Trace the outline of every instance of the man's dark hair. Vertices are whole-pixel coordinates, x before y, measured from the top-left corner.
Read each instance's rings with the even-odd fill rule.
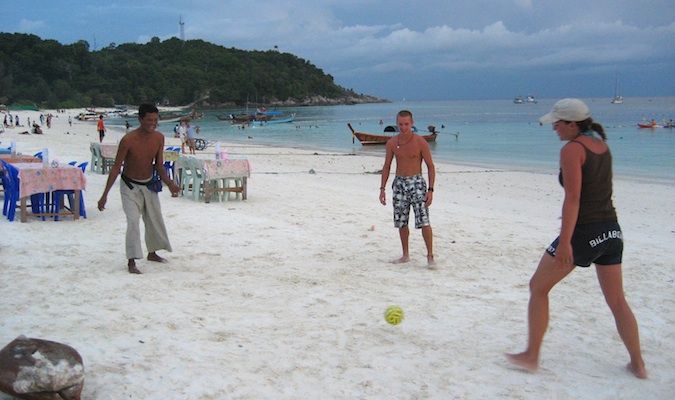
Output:
[[[402,110],[398,112],[397,117],[405,117],[407,116],[413,119],[413,113],[407,110]]]
[[[138,114],[140,119],[144,118],[146,114],[153,113],[159,113],[157,107],[152,104],[140,104],[139,109]]]

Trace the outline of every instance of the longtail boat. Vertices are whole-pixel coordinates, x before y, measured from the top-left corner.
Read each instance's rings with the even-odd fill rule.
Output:
[[[373,145],[386,144],[388,140],[395,136],[389,135],[379,135],[359,132],[354,129],[350,123],[348,123],[348,126],[352,132],[353,136],[357,138],[361,143],[363,145]],[[430,126],[429,129],[430,134],[426,135],[420,135],[428,142],[434,142],[438,134],[433,126]],[[384,131],[395,131],[392,129],[387,129],[388,127]]]

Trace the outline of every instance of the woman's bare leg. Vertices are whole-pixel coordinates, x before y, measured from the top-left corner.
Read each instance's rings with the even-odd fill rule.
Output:
[[[549,308],[548,295],[551,289],[574,269],[574,266],[559,267],[555,265],[555,261],[553,257],[546,252],[542,257],[538,266],[530,282],[530,298],[528,308],[528,345],[524,352],[516,354],[507,354],[507,359],[513,364],[527,369],[531,371],[537,371],[539,364],[539,355],[544,336],[547,329],[549,318]]]
[[[643,379],[647,378],[647,374],[644,362],[642,358],[639,337],[639,332],[637,322],[632,311],[625,298],[623,290],[621,264],[614,265],[596,265],[596,270],[599,282],[606,301],[612,312],[614,317],[618,332],[626,347],[630,356],[630,362],[627,366],[636,377]]]

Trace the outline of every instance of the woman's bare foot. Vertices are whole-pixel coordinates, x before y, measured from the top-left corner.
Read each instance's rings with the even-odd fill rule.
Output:
[[[410,261],[410,257],[407,255],[405,255],[400,258],[391,262],[394,264],[399,264],[406,263]]]
[[[154,252],[150,253],[149,253],[147,257],[147,260],[157,262],[163,263],[167,263],[168,261],[165,259],[161,257]]]
[[[505,354],[508,361],[512,364],[523,368],[531,372],[536,372],[538,369],[538,360],[534,359],[525,353],[520,353],[518,354]]]
[[[134,259],[130,259],[128,262],[128,269],[129,273],[134,274],[142,274],[142,272],[141,271],[137,269]]]
[[[433,270],[437,270],[438,268],[433,255],[429,255],[431,256],[427,256],[428,264],[428,269]]]
[[[647,373],[644,364],[635,366],[631,363],[627,363],[627,369],[631,372],[638,378],[643,379],[647,379]]]

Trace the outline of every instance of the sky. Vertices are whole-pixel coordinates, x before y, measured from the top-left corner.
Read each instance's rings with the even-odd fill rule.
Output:
[[[624,97],[675,96],[675,3],[671,0],[386,0],[177,0],[106,1],[44,0],[2,0],[0,10],[0,32],[26,33],[68,44],[83,40],[88,41],[91,50],[99,50],[113,43],[146,43],[156,36],[162,41],[174,37],[181,38],[181,19],[185,40],[200,39],[214,44],[246,50],[275,50],[293,54],[308,61],[333,77],[336,84],[356,92],[393,100],[498,99],[530,94],[538,98],[589,97],[613,97],[617,90]]]

